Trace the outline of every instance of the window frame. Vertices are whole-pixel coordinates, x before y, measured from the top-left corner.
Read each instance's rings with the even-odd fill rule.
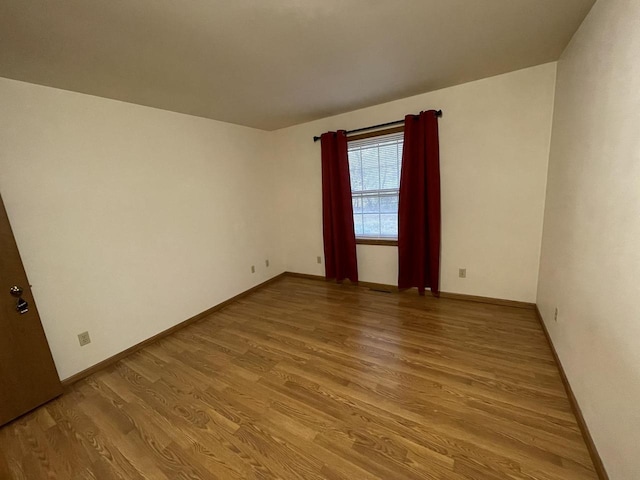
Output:
[[[358,140],[399,133],[404,131],[404,125],[399,125],[399,126],[387,128],[386,129],[373,131],[347,137],[347,143]],[[363,245],[388,246],[398,246],[398,239],[369,238],[356,236],[356,244]]]

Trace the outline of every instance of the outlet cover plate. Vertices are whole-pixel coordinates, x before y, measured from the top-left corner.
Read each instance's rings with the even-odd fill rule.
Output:
[[[86,330],[85,332],[78,334],[78,338],[80,346],[84,346],[92,342],[91,341],[91,340],[88,332]]]

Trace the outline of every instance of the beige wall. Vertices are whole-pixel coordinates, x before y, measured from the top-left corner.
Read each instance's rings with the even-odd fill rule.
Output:
[[[272,170],[264,155],[272,143],[267,132],[110,100],[8,80],[0,78],[0,188],[31,283],[59,373],[63,379],[90,366],[283,271],[275,239]],[[79,348],[76,334],[88,329],[93,343]],[[254,275],[249,271],[252,263],[258,269]],[[272,260],[267,270],[264,259]]]
[[[323,255],[321,213],[320,145],[312,142],[312,137],[328,130],[356,128],[402,118],[407,114],[431,108],[443,108],[444,116],[440,122],[443,227],[441,281],[441,288],[446,291],[534,302],[536,295],[555,77],[555,63],[551,63],[292,127],[275,132],[279,167],[278,209],[280,213],[286,269],[298,272],[322,275],[325,267],[316,263],[316,256]],[[359,274],[363,281],[397,284],[397,251],[396,247],[358,246]],[[467,279],[458,279],[458,268],[467,268]]]
[[[640,77],[640,2],[627,0],[599,0],[559,61],[539,285],[538,304],[599,451],[612,480],[640,479],[640,281]],[[553,321],[556,306],[559,310],[558,321]]]

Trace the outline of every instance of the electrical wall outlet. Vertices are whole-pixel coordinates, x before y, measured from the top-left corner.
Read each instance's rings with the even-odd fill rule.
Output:
[[[466,278],[466,268],[459,268],[459,278]]]
[[[253,264],[251,267],[251,273],[255,273],[255,267]]]
[[[557,322],[558,320],[559,309],[556,306],[554,314],[554,321]]]
[[[88,332],[86,330],[85,332],[78,334],[78,338],[80,346],[84,346],[92,342],[91,341],[91,340]]]
[[[267,259],[266,258],[265,263],[266,267],[269,267],[269,260]]]
[[[323,263],[322,262],[321,256],[317,256],[317,263],[319,264]]]

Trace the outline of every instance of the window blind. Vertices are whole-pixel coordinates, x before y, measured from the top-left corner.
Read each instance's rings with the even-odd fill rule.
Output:
[[[403,132],[353,141],[349,141],[348,150],[354,217],[354,224],[357,237],[366,238],[397,238],[398,229],[397,224],[398,198],[403,142]]]

